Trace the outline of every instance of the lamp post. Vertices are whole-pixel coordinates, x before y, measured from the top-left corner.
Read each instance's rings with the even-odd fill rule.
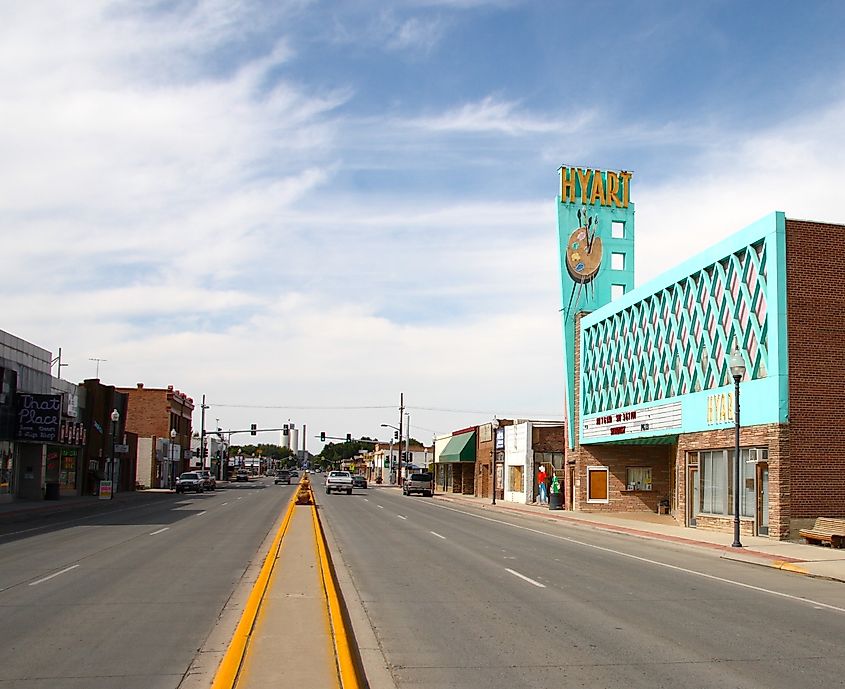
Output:
[[[120,415],[116,409],[113,410],[110,416],[112,423],[112,435],[111,462],[110,479],[112,482],[112,489],[109,497],[112,498],[117,488],[117,480],[115,474],[116,463],[115,454],[116,437]]]
[[[491,457],[492,485],[492,504],[496,505],[496,477],[497,473],[496,460],[496,449],[497,433],[499,426],[499,420],[495,418],[491,423],[492,437]]]
[[[735,464],[734,485],[734,534],[732,547],[741,548],[742,544],[740,540],[740,416],[740,382],[745,372],[745,364],[742,354],[735,348],[729,359],[729,365],[735,386],[734,398],[735,406],[734,414],[735,418],[735,453],[734,460]]]
[[[173,467],[175,464],[174,450],[175,444],[175,439],[177,434],[175,429],[171,429],[170,434],[171,441],[170,448],[170,463],[167,480],[168,486],[166,487],[171,488],[173,481]]]

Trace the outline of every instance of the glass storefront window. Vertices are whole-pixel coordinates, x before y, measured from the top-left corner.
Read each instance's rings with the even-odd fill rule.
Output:
[[[13,444],[9,441],[0,441],[0,494],[9,494],[13,491],[14,459]]]
[[[734,450],[699,451],[699,502],[697,513],[733,516],[735,467],[734,466]],[[767,451],[754,448],[745,448],[740,450],[740,516],[753,517],[755,506],[755,471],[756,461],[764,456]]]

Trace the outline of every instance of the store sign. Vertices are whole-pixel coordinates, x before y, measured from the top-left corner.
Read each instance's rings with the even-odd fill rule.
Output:
[[[707,424],[720,424],[734,421],[734,393],[730,391],[707,396]]]
[[[56,395],[21,393],[17,393],[17,419],[18,425],[16,437],[20,440],[43,442],[54,442],[58,441],[61,417],[62,395]]]
[[[682,406],[680,401],[667,404],[657,405],[624,412],[618,412],[587,417],[582,424],[582,435],[585,439],[610,438],[621,435],[638,434],[660,430],[680,429],[682,422]]]
[[[76,445],[85,445],[86,432],[82,423],[62,419],[60,427],[59,438],[59,442],[63,444]]]
[[[628,208],[630,201],[630,181],[633,173],[625,171],[620,172],[595,170],[589,168],[571,167],[561,167],[560,172],[560,195],[561,203],[572,203],[579,202],[584,205],[592,205],[596,204],[621,208]]]

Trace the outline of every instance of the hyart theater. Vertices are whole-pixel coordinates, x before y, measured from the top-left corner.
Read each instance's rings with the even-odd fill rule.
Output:
[[[635,223],[631,173],[563,166],[557,208],[561,274],[567,438],[564,476],[567,508],[582,511],[664,511],[689,528],[732,529],[737,492],[742,533],[787,539],[819,516],[841,516],[845,510],[845,447],[839,433],[845,410],[845,225],[791,219],[775,211],[645,284],[634,289]],[[735,450],[738,425],[739,453]]]

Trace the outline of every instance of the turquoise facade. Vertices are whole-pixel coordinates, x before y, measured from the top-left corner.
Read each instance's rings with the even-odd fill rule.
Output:
[[[581,322],[580,442],[664,442],[680,434],[733,426],[733,384],[727,359],[737,345],[745,360],[746,372],[741,384],[741,421],[744,426],[788,421],[788,372],[787,368],[785,214],[776,211],[659,277],[585,316]],[[603,432],[602,423],[615,427],[612,439]]]
[[[564,349],[565,411],[568,446],[574,447],[575,317],[577,313],[594,311],[612,302],[615,293],[629,293],[634,287],[634,204],[629,201],[631,173],[606,171],[564,166],[560,168],[561,194],[556,197],[562,301],[561,307]]]

